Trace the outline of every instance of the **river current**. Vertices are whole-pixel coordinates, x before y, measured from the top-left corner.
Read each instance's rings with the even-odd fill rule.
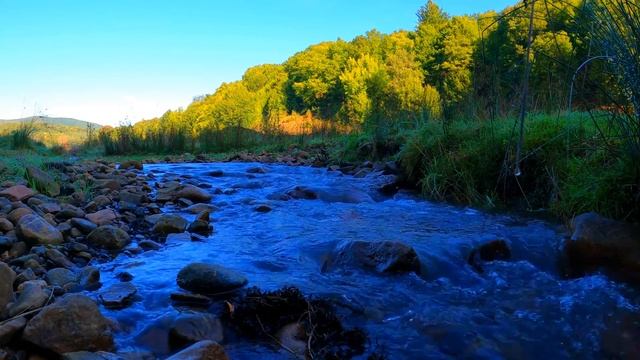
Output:
[[[184,310],[171,305],[170,294],[178,291],[176,276],[180,269],[191,262],[210,262],[241,271],[249,280],[249,285],[273,291],[286,285],[296,286],[306,294],[330,299],[337,304],[338,312],[346,325],[364,328],[369,337],[370,350],[384,350],[390,359],[505,358],[533,359],[596,358],[614,355],[637,342],[624,337],[628,327],[637,327],[640,297],[635,290],[599,274],[576,279],[563,279],[558,272],[559,247],[566,234],[562,226],[515,215],[491,214],[471,209],[426,201],[406,191],[390,197],[381,196],[376,190],[374,176],[356,178],[322,168],[246,163],[145,165],[145,171],[161,181],[178,177],[187,182],[220,190],[211,203],[220,208],[211,215],[215,232],[204,241],[167,242],[162,249],[131,256],[122,253],[112,261],[100,264],[103,285],[108,286],[119,281],[115,274],[125,271],[133,275],[132,283],[138,288],[138,300],[123,310],[102,310],[119,323],[118,350],[152,349],[161,359],[170,353],[164,344],[151,345],[145,340],[154,326]],[[422,274],[384,275],[353,269],[321,270],[326,257],[339,243],[354,240],[377,241],[388,240],[401,241],[416,249],[422,264]],[[484,264],[484,272],[479,273],[467,264],[467,257],[473,248],[484,241],[504,238],[511,247],[512,259]],[[288,359],[291,355],[268,344],[251,343],[230,337],[223,344],[231,359]],[[358,201],[342,202],[339,197],[311,200],[271,200],[272,196],[298,185],[317,187],[328,194],[350,192],[361,194]],[[181,212],[178,208],[166,207],[164,212],[177,212],[192,221],[194,215]],[[259,204],[267,204],[274,210],[264,213],[254,210]],[[249,174],[247,169],[261,166],[267,172]],[[223,176],[213,177],[206,174],[216,170],[223,171]]]

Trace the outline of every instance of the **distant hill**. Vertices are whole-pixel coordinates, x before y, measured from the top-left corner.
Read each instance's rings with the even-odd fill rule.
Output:
[[[34,135],[34,139],[48,146],[61,146],[66,148],[83,143],[87,137],[89,126],[96,132],[103,126],[90,122],[69,118],[35,116],[37,117],[28,117],[17,119],[0,120],[0,136],[7,136],[13,131],[19,128],[21,124],[34,120],[35,125],[37,130]]]
[[[71,118],[54,117],[38,116],[33,117],[28,117],[16,119],[0,119],[0,127],[5,126],[9,123],[16,123],[30,121],[34,119],[39,122],[52,125],[62,125],[74,127],[80,127],[86,130],[87,124],[92,124],[94,128],[98,129],[103,126],[98,124],[82,120]]]

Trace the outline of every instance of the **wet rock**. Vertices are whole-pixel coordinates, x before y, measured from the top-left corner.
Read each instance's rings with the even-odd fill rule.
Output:
[[[603,268],[613,275],[632,282],[640,282],[640,226],[628,224],[605,218],[592,212],[577,216],[572,222],[573,234],[564,244],[564,251],[567,261],[567,273],[572,276],[579,276]]]
[[[41,217],[34,214],[29,214],[23,216],[19,221],[16,228],[16,232],[19,239],[33,245],[41,244],[44,245],[53,245],[60,244],[64,241],[62,233],[55,227]]]
[[[41,192],[50,196],[56,196],[60,195],[60,184],[56,182],[54,178],[45,172],[35,167],[28,166],[25,173],[25,177],[28,181],[34,185],[37,190]]]
[[[177,284],[183,289],[202,294],[214,294],[233,290],[245,286],[248,282],[245,276],[238,272],[218,265],[202,263],[191,263],[179,271],[177,278]]]
[[[483,262],[488,262],[500,260],[507,260],[511,258],[511,252],[509,246],[505,240],[499,239],[486,242],[473,249],[468,258],[468,262],[476,271],[483,272],[481,264]]]
[[[100,301],[105,307],[115,309],[120,309],[128,306],[132,302],[134,297],[137,292],[137,288],[129,282],[121,282],[113,285],[102,291],[99,297]]]
[[[336,248],[330,259],[323,265],[323,269],[327,270],[335,266],[353,266],[365,269],[373,270],[379,273],[394,273],[411,272],[420,273],[420,261],[416,252],[413,248],[400,242],[387,241],[379,242],[354,241],[344,243]]]
[[[213,341],[205,340],[194,344],[191,346],[166,359],[169,360],[229,360],[222,346]]]
[[[170,299],[179,305],[183,305],[197,307],[202,307],[207,308],[212,304],[212,299],[206,296],[198,294],[188,293],[171,293]]]
[[[199,341],[206,340],[211,340],[217,342],[222,342],[223,338],[223,328],[219,319],[214,315],[206,313],[194,313],[181,316],[174,321],[169,333],[171,343],[175,346],[181,347],[192,344]]]
[[[20,293],[17,299],[9,308],[9,316],[13,317],[31,310],[37,309],[41,307],[46,303],[50,296],[50,294],[43,289],[46,284],[36,280],[37,281],[27,281],[20,285]]]
[[[262,204],[255,207],[254,210],[261,213],[266,213],[272,211],[272,208],[269,206],[265,204]]]
[[[187,227],[187,221],[179,215],[169,214],[164,214],[159,217],[157,221],[152,228],[152,232],[163,235],[174,233],[179,233],[184,232]]]
[[[220,177],[224,176],[224,172],[221,170],[213,170],[205,174],[206,175],[213,177]]]
[[[198,216],[189,226],[188,231],[201,234],[208,234],[212,231],[212,227],[210,224],[210,215],[208,211],[202,211]]]
[[[0,262],[0,320],[5,311],[7,305],[12,301],[14,297],[13,290],[13,285],[16,278],[16,274],[8,265],[3,262]]]
[[[147,251],[154,250],[158,250],[162,248],[162,245],[154,241],[146,239],[138,242],[138,246],[144,250]]]
[[[0,214],[7,214],[11,211],[12,207],[11,202],[8,198],[0,196]]]
[[[246,170],[247,173],[252,174],[266,174],[267,172],[267,170],[265,168],[261,167],[251,167]]]
[[[117,227],[110,225],[103,225],[105,226],[100,226],[91,232],[87,237],[88,242],[97,247],[109,250],[120,250],[127,246],[130,242],[130,237],[125,231]]]
[[[128,282],[133,280],[134,279],[133,275],[127,272],[119,272],[116,276],[117,279],[123,282]]]
[[[80,218],[72,218],[71,220],[71,224],[75,227],[79,229],[83,234],[89,234],[89,233],[97,228],[96,224],[88,220]]]
[[[106,225],[114,221],[117,217],[116,213],[110,209],[104,209],[93,213],[85,215],[87,219],[98,226]]]
[[[23,339],[33,344],[60,354],[79,351],[108,351],[113,348],[113,339],[110,322],[102,316],[96,304],[88,297],[77,294],[69,294],[59,299],[53,304],[48,306],[28,322],[23,334]]]
[[[207,202],[212,199],[212,195],[206,191],[196,186],[192,185],[186,185],[180,190],[176,193],[175,198],[183,198],[188,199],[195,202]]]
[[[32,269],[29,268],[24,270],[17,275],[15,280],[15,284],[18,285],[28,281],[36,280],[37,278],[36,274],[34,273]]]
[[[87,290],[93,290],[97,289],[100,285],[100,272],[98,268],[91,266],[86,266],[80,270],[80,272],[78,275],[78,279],[81,287]]]
[[[14,227],[13,225],[8,219],[4,218],[0,218],[0,233],[5,233],[10,231],[14,229]]]
[[[186,208],[185,211],[194,214],[198,214],[204,211],[213,212],[218,210],[219,209],[215,206],[210,204],[201,203],[197,203]]]
[[[26,317],[18,317],[7,322],[3,324],[0,324],[0,345],[6,345],[10,343],[14,339],[18,333],[24,329],[27,323]]]
[[[29,188],[23,185],[16,185],[0,191],[0,197],[5,197],[12,201],[22,201],[36,194],[35,192]]]

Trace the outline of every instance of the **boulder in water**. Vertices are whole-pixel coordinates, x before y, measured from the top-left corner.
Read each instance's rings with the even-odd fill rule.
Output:
[[[611,274],[633,282],[640,282],[640,226],[623,223],[603,217],[595,213],[591,212],[577,216],[572,223],[573,233],[570,239],[566,240],[564,244],[564,252],[567,262],[567,269],[568,275],[577,276],[603,268]]]
[[[157,234],[166,235],[174,233],[180,233],[184,232],[187,227],[187,221],[179,215],[169,214],[165,214],[160,216],[153,226],[152,231]]]
[[[202,294],[214,294],[229,291],[245,286],[248,282],[245,276],[237,271],[213,264],[201,263],[192,263],[183,268],[178,274],[177,279],[177,284],[183,289]]]
[[[416,252],[413,248],[401,242],[387,241],[378,242],[356,241],[344,243],[336,248],[331,257],[324,265],[322,269],[326,270],[335,266],[353,266],[375,271],[379,273],[394,273],[411,272],[420,273],[421,267],[420,261]]]
[[[212,195],[203,189],[193,185],[186,185],[175,194],[175,198],[184,198],[196,202],[207,202],[212,199]]]
[[[137,290],[135,286],[129,282],[121,282],[113,285],[102,291],[99,297],[100,301],[105,307],[115,309],[119,309],[123,308],[127,306],[132,302]]]

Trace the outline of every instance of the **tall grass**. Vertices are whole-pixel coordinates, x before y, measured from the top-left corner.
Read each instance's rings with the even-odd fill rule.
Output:
[[[611,150],[603,147],[603,135],[608,138],[613,149],[622,149],[625,142],[618,137],[615,127],[608,126],[612,120],[610,116],[600,117],[593,122],[576,117],[533,116],[527,123],[527,135],[523,151],[522,176],[514,177],[511,170],[514,159],[513,146],[513,119],[505,119],[494,121],[453,121],[445,134],[441,125],[435,122],[428,123],[407,134],[406,141],[398,157],[408,176],[419,185],[423,193],[432,199],[484,206],[495,206],[499,204],[522,207],[531,210],[549,207],[556,215],[568,218],[583,211],[597,211],[605,215],[620,218],[640,220],[640,203],[635,196],[635,187],[633,159],[624,151],[613,157]]]
[[[20,123],[17,129],[13,130],[11,134],[11,147],[14,149],[26,149],[31,147],[33,142],[33,136],[38,130],[36,121],[33,119],[29,121],[25,121]]]

